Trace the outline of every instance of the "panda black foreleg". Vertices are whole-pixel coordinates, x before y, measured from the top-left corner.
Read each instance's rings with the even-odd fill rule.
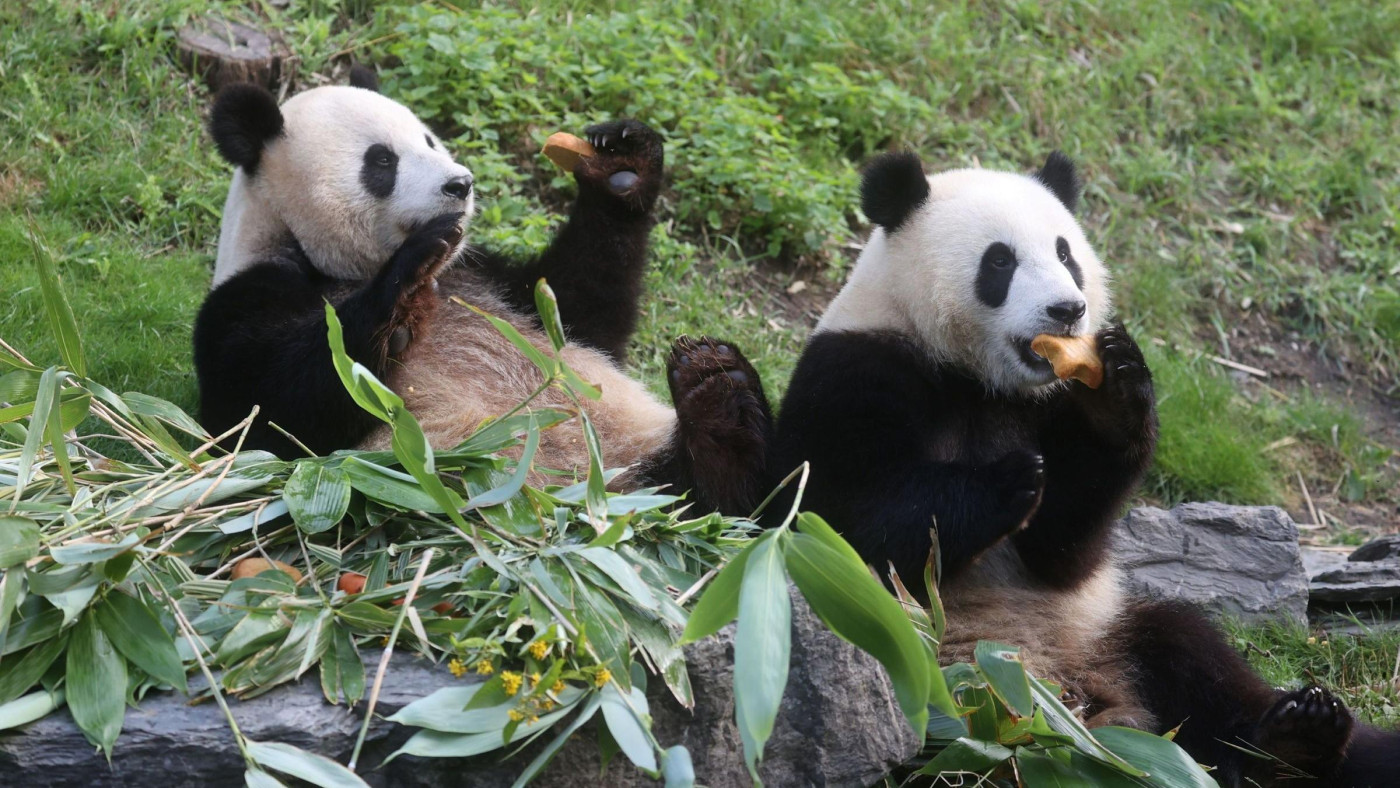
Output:
[[[1105,370],[1104,382],[1097,391],[1072,380],[1067,391],[1046,405],[1039,442],[1045,457],[1047,478],[1044,500],[1027,528],[1014,537],[1023,561],[1038,580],[1056,588],[1073,588],[1096,572],[1107,548],[1113,522],[1151,464],[1158,431],[1152,378],[1140,350],[1120,324],[1101,330],[1096,339]]]
[[[502,285],[507,302],[523,312],[535,313],[534,292],[538,279],[546,278],[558,301],[565,330],[570,340],[599,349],[618,361],[623,359],[637,320],[645,270],[649,235],[653,222],[652,211],[664,180],[664,148],[659,134],[635,120],[618,120],[590,127],[585,131],[598,153],[579,162],[574,170],[579,192],[566,223],[540,258],[520,266],[501,256],[481,251],[474,260]]]
[[[701,510],[737,516],[750,515],[767,492],[765,468],[772,427],[771,410],[757,372],[734,345],[715,339],[682,337],[674,343],[668,361],[668,381],[677,414],[677,431],[671,448],[646,474],[650,482],[668,484],[677,492],[689,491],[689,499]]]

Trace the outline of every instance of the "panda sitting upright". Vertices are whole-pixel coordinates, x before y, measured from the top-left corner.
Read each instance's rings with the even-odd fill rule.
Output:
[[[474,209],[474,178],[410,110],[378,93],[374,72],[356,66],[349,85],[304,90],[280,107],[271,94],[256,85],[233,85],[218,94],[209,127],[220,154],[237,167],[226,204],[212,289],[198,315],[193,336],[204,423],[217,436],[260,409],[242,444],[294,458],[301,449],[268,423],[275,423],[316,454],[351,448],[388,448],[389,429],[354,404],[331,364],[324,307],[327,299],[336,307],[348,353],[388,383],[417,417],[434,448],[447,449],[469,436],[484,420],[506,414],[543,383],[541,372],[484,318],[447,300],[451,295],[508,322],[542,351],[551,349],[534,307],[534,283],[545,277],[556,295],[568,340],[562,360],[603,393],[584,405],[600,436],[608,465],[631,468],[613,487],[670,484],[704,508],[745,515],[757,501],[770,417],[758,375],[735,347],[718,341],[682,339],[672,348],[668,378],[676,408],[666,407],[618,368],[636,323],[653,206],[663,183],[663,148],[658,134],[636,121],[614,121],[587,130],[598,152],[573,168],[579,191],[569,219],[542,256],[520,262],[462,243],[464,225]],[[576,429],[556,428],[543,432],[534,468],[577,472],[588,467],[587,447]],[[572,408],[572,401],[552,387],[533,400],[532,407]]]
[[[1356,724],[1347,708],[1322,688],[1276,692],[1259,679],[1212,625],[1188,606],[1123,599],[1109,545],[1112,522],[1151,463],[1158,428],[1151,377],[1139,348],[1121,325],[1109,325],[1108,276],[1072,214],[1080,188],[1072,161],[1056,152],[1036,175],[960,169],[928,177],[913,154],[888,154],[874,161],[864,175],[861,205],[876,227],[843,290],[831,303],[802,355],[779,413],[769,471],[780,476],[806,460],[811,466],[803,506],[825,517],[867,561],[883,571],[890,563],[906,581],[921,577],[936,527],[948,624],[940,659],[970,662],[974,643],[984,638],[1021,644],[1030,669],[1065,686],[1090,725],[1126,725],[1160,733],[1180,725],[1176,741],[1227,785],[1274,784],[1276,761],[1244,755],[1239,748],[1262,750],[1319,780],[1298,785],[1359,786],[1400,785],[1400,735]],[[1043,334],[1094,335],[1106,374],[1099,389],[1056,380],[1050,364],[1030,351],[1031,338]]]

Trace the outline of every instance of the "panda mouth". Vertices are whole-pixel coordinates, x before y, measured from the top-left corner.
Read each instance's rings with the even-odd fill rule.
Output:
[[[1049,360],[1035,353],[1031,348],[1032,338],[1013,338],[1011,342],[1022,362],[1033,371],[1044,373],[1051,373],[1053,368]]]

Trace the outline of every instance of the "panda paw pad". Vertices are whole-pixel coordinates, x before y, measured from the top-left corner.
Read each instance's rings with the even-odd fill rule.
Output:
[[[667,363],[669,384],[674,402],[679,405],[698,389],[712,379],[721,380],[724,386],[736,390],[758,389],[760,385],[758,374],[740,352],[730,344],[706,337],[694,338],[683,336],[673,344]]]
[[[1319,686],[1285,693],[1264,716],[1259,723],[1255,742],[1261,749],[1295,768],[1317,775],[1333,766],[1339,758],[1350,736],[1354,720],[1348,708],[1328,691]]]

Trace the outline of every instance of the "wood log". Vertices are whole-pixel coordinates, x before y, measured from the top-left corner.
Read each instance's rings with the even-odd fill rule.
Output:
[[[179,31],[176,44],[178,60],[186,71],[204,81],[213,93],[231,83],[248,82],[261,85],[275,93],[283,76],[283,63],[291,60],[291,53],[281,36],[275,32],[266,32],[216,16],[208,16],[190,23]]]

